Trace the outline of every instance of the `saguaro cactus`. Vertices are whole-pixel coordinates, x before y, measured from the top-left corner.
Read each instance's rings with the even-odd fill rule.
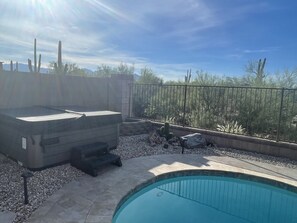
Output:
[[[187,75],[185,77],[185,83],[190,83],[191,79],[191,69],[189,70],[187,70]]]
[[[63,65],[62,60],[62,43],[63,42],[59,41],[58,50],[58,62],[56,63],[54,63],[54,68],[56,73],[62,75],[66,75],[66,74],[68,71],[68,66],[67,64]]]
[[[36,46],[36,37],[34,40],[34,71],[32,67],[32,62],[29,58],[28,61],[28,67],[31,73],[38,73],[40,72],[41,62],[41,54],[39,54],[39,58],[38,65],[37,64]]]
[[[259,59],[257,71],[257,78],[261,81],[265,78],[264,69],[266,62],[266,58],[264,58],[263,63],[261,59]]]

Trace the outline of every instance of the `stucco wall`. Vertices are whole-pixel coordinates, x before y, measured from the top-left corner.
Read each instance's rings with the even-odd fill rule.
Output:
[[[5,72],[0,72],[0,108],[7,108],[24,107],[38,105],[56,106],[67,105],[71,105],[92,106],[100,108],[107,108],[107,84],[108,80],[103,78],[90,78],[74,76],[63,76],[44,74],[40,74]]]
[[[117,75],[110,78],[87,77],[73,76],[68,75],[64,76],[45,74],[36,74],[20,72],[0,71],[0,109],[5,108],[12,108],[25,107],[37,105],[48,106],[61,106],[74,105],[92,107],[102,110],[110,110],[122,112],[124,118],[128,116],[127,101],[128,100],[129,88],[128,84],[133,83],[133,76],[121,75]]]

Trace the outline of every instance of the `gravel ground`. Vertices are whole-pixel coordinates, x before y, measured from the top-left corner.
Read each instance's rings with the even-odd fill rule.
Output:
[[[148,134],[144,134],[140,135],[125,137],[120,137],[120,142],[118,147],[113,153],[120,155],[123,160],[137,157],[141,156],[145,156],[161,154],[180,154],[182,150],[180,146],[174,146],[170,145],[167,149],[163,148],[163,145],[158,145],[154,147],[151,147],[148,142]],[[200,149],[185,149],[184,154],[199,154],[207,156],[227,156],[240,159],[244,159],[256,161],[273,164],[274,165],[297,169],[297,161],[292,160],[284,158],[282,158],[250,152],[228,148],[207,147]]]
[[[20,166],[15,162],[0,154],[0,211],[11,211],[17,214],[14,223],[18,223],[25,222],[32,212],[36,209],[51,195],[67,183],[85,174],[67,164],[47,169],[46,170],[33,172],[34,176],[30,178],[28,183],[29,197],[30,205],[24,205],[23,190],[23,182],[21,175],[26,169]],[[162,154],[177,154],[181,153],[181,147],[168,145],[170,146],[166,150],[161,144],[154,147],[151,147],[148,142],[148,134],[143,135],[125,137],[120,137],[120,142],[118,148],[112,152],[119,155],[120,155],[123,160],[143,156]],[[208,147],[204,149],[185,150],[185,154],[200,154],[206,156],[228,156],[241,159],[253,160],[296,169],[297,167],[297,161],[265,155],[226,148],[220,148]]]
[[[21,177],[21,175],[26,169],[22,167],[15,162],[11,160],[0,154],[0,211],[10,211],[16,213],[16,219],[12,222],[18,223],[25,222],[32,212],[36,209],[51,195],[63,186],[63,185],[84,174],[80,171],[72,167],[68,164],[63,165],[47,169],[46,170],[33,172],[34,176],[28,180],[29,205],[24,205],[23,184],[23,180]]]

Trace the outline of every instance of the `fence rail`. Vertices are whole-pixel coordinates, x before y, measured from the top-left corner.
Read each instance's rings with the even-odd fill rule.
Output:
[[[132,87],[133,106],[132,112],[134,117],[148,119],[181,125],[246,135],[280,141],[292,142],[297,143],[297,89],[273,88],[245,87],[213,86],[177,85],[140,84],[134,84]]]

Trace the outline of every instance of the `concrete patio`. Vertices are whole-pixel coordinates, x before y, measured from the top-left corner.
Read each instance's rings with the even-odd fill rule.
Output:
[[[92,223],[96,222],[105,223],[111,223],[114,212],[120,200],[130,191],[138,185],[158,175],[165,173],[179,170],[196,169],[213,169],[237,172],[255,175],[273,179],[297,186],[297,169],[292,169],[259,162],[220,156],[203,156],[190,154],[184,155],[175,154],[173,155],[160,155],[136,158],[123,161],[123,166],[119,168],[115,166],[109,166],[101,170],[98,177],[83,176],[65,186],[52,196],[39,208],[32,214],[28,221],[30,223]]]

